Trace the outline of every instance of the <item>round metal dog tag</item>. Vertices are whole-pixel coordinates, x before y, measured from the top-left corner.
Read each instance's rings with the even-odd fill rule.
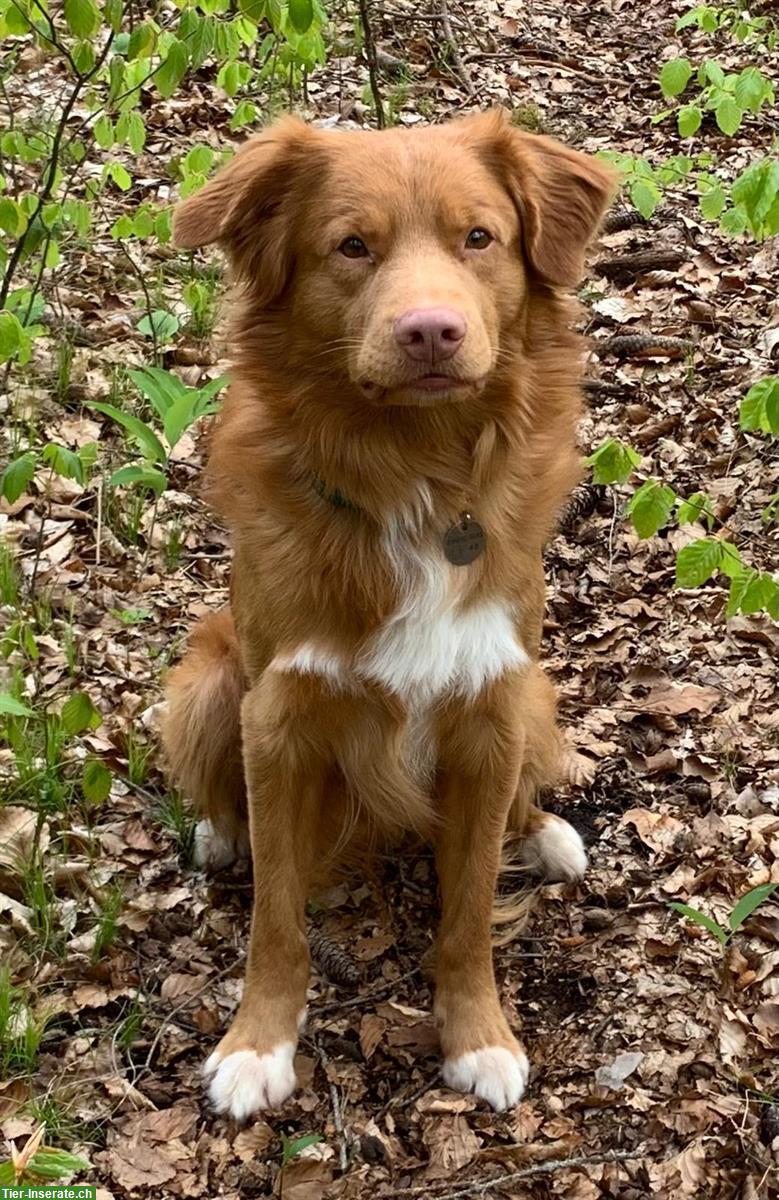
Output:
[[[454,565],[468,565],[477,559],[484,551],[486,544],[486,534],[480,524],[468,513],[463,513],[457,523],[452,525],[446,532],[443,539],[443,548],[447,560]]]

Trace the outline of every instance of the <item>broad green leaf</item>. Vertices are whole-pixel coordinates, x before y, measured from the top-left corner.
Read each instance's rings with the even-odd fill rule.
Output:
[[[135,26],[131,34],[127,52],[127,56],[130,61],[140,58],[148,57],[153,53],[157,43],[157,30],[151,21],[145,21]]]
[[[76,692],[64,703],[61,714],[61,719],[63,727],[68,734],[73,735],[79,734],[87,729],[97,729],[102,723],[102,717],[87,694],[82,692]]]
[[[134,217],[132,223],[133,235],[139,238],[147,238],[154,232],[154,219],[152,213],[147,209],[141,209]]]
[[[20,362],[24,363],[29,358],[30,339],[15,314],[7,311],[0,312],[0,363],[6,362],[18,355]]]
[[[758,431],[779,434],[779,376],[770,376],[759,381],[750,388],[740,405],[740,428],[745,431]]]
[[[752,889],[739,900],[731,912],[729,919],[729,926],[732,931],[738,930],[752,913],[774,893],[779,886],[777,882],[771,882],[757,886]]]
[[[163,493],[167,487],[167,476],[161,471],[153,467],[142,467],[134,464],[130,464],[118,469],[113,473],[108,482],[110,486],[120,486],[139,485],[155,492],[159,495]]]
[[[10,197],[5,196],[0,199],[0,228],[13,237],[19,237],[27,227],[27,217],[20,205]]]
[[[25,491],[35,474],[36,464],[35,454],[31,451],[27,451],[7,465],[0,479],[0,493],[10,504],[14,504]]]
[[[691,906],[677,902],[673,902],[668,905],[672,910],[686,917],[713,934],[721,945],[726,945],[729,936],[726,930],[713,919]]]
[[[709,59],[704,61],[699,68],[698,75],[698,79],[702,87],[708,83],[719,89],[724,87],[726,79],[724,70],[716,60]]]
[[[106,22],[111,30],[116,34],[120,33],[124,10],[124,6],[121,0],[104,0],[104,13]]]
[[[744,588],[739,600],[738,610],[746,615],[750,615],[765,611],[770,613],[774,609],[779,598],[779,585],[771,574],[754,572]]]
[[[151,461],[157,463],[164,463],[167,458],[165,449],[154,431],[138,418],[119,409],[112,405],[100,402],[88,402],[88,406],[110,417],[127,430],[142,452]]]
[[[678,552],[676,562],[676,587],[691,588],[700,586],[708,580],[720,566],[722,558],[722,546],[719,540],[711,538],[701,538],[687,545]]]
[[[6,692],[0,692],[0,715],[26,717],[30,717],[34,716],[33,710],[10,694]]]
[[[773,89],[770,83],[757,67],[749,66],[740,73],[734,89],[734,100],[743,110],[747,110],[753,113],[758,113],[764,102],[773,103]]]
[[[629,185],[629,192],[631,200],[635,207],[647,221],[651,218],[662,198],[662,193],[659,187],[651,180],[636,177]]]
[[[60,1149],[44,1146],[35,1153],[28,1166],[28,1171],[31,1175],[46,1180],[58,1180],[63,1179],[77,1172],[82,1172],[90,1169],[91,1163],[87,1160]]]
[[[64,14],[69,29],[76,37],[88,39],[96,33],[100,26],[100,14],[94,0],[64,0]]]
[[[319,1134],[306,1134],[294,1139],[289,1139],[283,1132],[281,1136],[282,1144],[282,1166],[285,1166],[303,1150],[308,1147],[320,1143],[324,1140],[323,1136]]]
[[[748,220],[744,211],[740,207],[727,210],[723,215],[720,222],[720,228],[723,232],[732,236],[739,236],[746,232],[748,225]]]
[[[160,309],[146,315],[138,322],[137,328],[139,332],[149,337],[156,336],[157,340],[164,343],[170,341],[175,335],[179,328],[179,319],[173,314]]]
[[[167,99],[176,91],[187,69],[189,62],[189,55],[186,45],[182,42],[174,39],[169,46],[166,57],[154,76],[154,82],[160,94]]]
[[[678,111],[677,118],[678,129],[680,136],[685,137],[693,136],[697,132],[701,125],[703,115],[701,109],[695,105],[691,104],[682,106]]]
[[[715,119],[720,130],[728,136],[733,136],[740,127],[743,116],[743,111],[732,97],[726,96],[718,103],[715,113]]]
[[[293,26],[298,33],[303,34],[307,32],[311,25],[314,17],[314,13],[312,0],[288,0],[288,10],[290,19]]]
[[[662,484],[657,479],[649,479],[635,492],[628,505],[627,511],[639,536],[645,538],[652,536],[667,523],[676,499],[673,489]]]
[[[725,540],[720,540],[720,549],[721,555],[719,565],[719,570],[729,578],[732,579],[742,571],[743,567],[738,549],[732,542]]]
[[[43,460],[51,467],[54,472],[62,477],[74,480],[80,484],[84,484],[84,470],[82,460],[76,453],[65,447],[55,443],[49,443],[43,448],[42,455]]]
[[[232,61],[223,65],[217,76],[217,85],[223,89],[229,97],[233,97],[236,93],[240,85],[240,72],[239,63]]]
[[[115,221],[110,230],[111,236],[118,239],[126,239],[133,236],[134,232],[134,221],[127,215],[123,215]]]
[[[639,464],[641,456],[628,445],[615,439],[609,439],[584,461],[593,468],[593,483],[600,484],[625,483],[635,467]]]
[[[87,760],[84,766],[81,783],[82,790],[85,797],[91,804],[100,804],[106,800],[110,792],[112,777],[110,770],[98,759],[94,758]]]
[[[234,112],[229,122],[229,127],[231,131],[235,131],[247,125],[252,124],[256,121],[257,115],[256,104],[252,101],[243,99],[237,104]]]
[[[205,175],[210,171],[214,160],[214,152],[209,146],[203,145],[198,145],[191,148],[183,160],[183,165],[186,173],[196,173]]]
[[[151,402],[160,417],[164,418],[166,412],[175,401],[186,394],[188,389],[174,374],[161,368],[147,367],[140,370],[129,370],[128,374],[144,396]]]
[[[130,189],[132,185],[132,178],[121,162],[113,161],[108,163],[104,164],[103,171],[104,176],[113,180],[122,191],[126,191]]]
[[[677,520],[679,525],[693,524],[700,520],[704,521],[710,530],[713,525],[714,515],[711,499],[705,492],[699,491],[680,503],[677,515]]]
[[[692,75],[692,66],[686,58],[677,58],[665,63],[661,69],[659,81],[664,96],[673,97],[682,93],[686,87]]]
[[[699,206],[702,214],[706,219],[713,220],[718,219],[726,205],[726,195],[722,186],[714,186],[699,196]]]

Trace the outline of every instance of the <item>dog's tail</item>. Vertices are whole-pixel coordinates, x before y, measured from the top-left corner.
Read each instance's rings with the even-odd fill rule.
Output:
[[[246,823],[246,800],[240,737],[240,707],[246,684],[232,616],[229,607],[206,617],[193,631],[184,660],[169,674],[166,685],[166,708],[161,729],[165,756],[171,776],[195,805],[201,820],[196,830],[195,858],[198,865],[217,868],[248,854]]]

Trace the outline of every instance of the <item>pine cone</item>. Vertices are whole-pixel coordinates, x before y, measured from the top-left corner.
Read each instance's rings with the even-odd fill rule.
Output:
[[[328,938],[316,928],[310,927],[308,937],[309,945],[312,961],[321,973],[331,982],[343,987],[357,988],[361,981],[361,971],[354,959],[341,947]]]
[[[577,523],[592,516],[600,507],[606,492],[605,487],[601,485],[587,484],[581,484],[575,488],[561,517],[560,526],[561,530],[566,533],[571,532]]]

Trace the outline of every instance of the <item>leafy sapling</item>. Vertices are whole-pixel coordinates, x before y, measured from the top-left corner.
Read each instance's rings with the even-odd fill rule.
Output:
[[[729,915],[727,928],[723,927],[716,920],[692,906],[679,902],[670,903],[669,908],[706,930],[716,939],[723,948],[727,946],[734,935],[757,908],[770,898],[779,886],[779,883],[774,882],[760,885],[750,890],[738,901]]]

